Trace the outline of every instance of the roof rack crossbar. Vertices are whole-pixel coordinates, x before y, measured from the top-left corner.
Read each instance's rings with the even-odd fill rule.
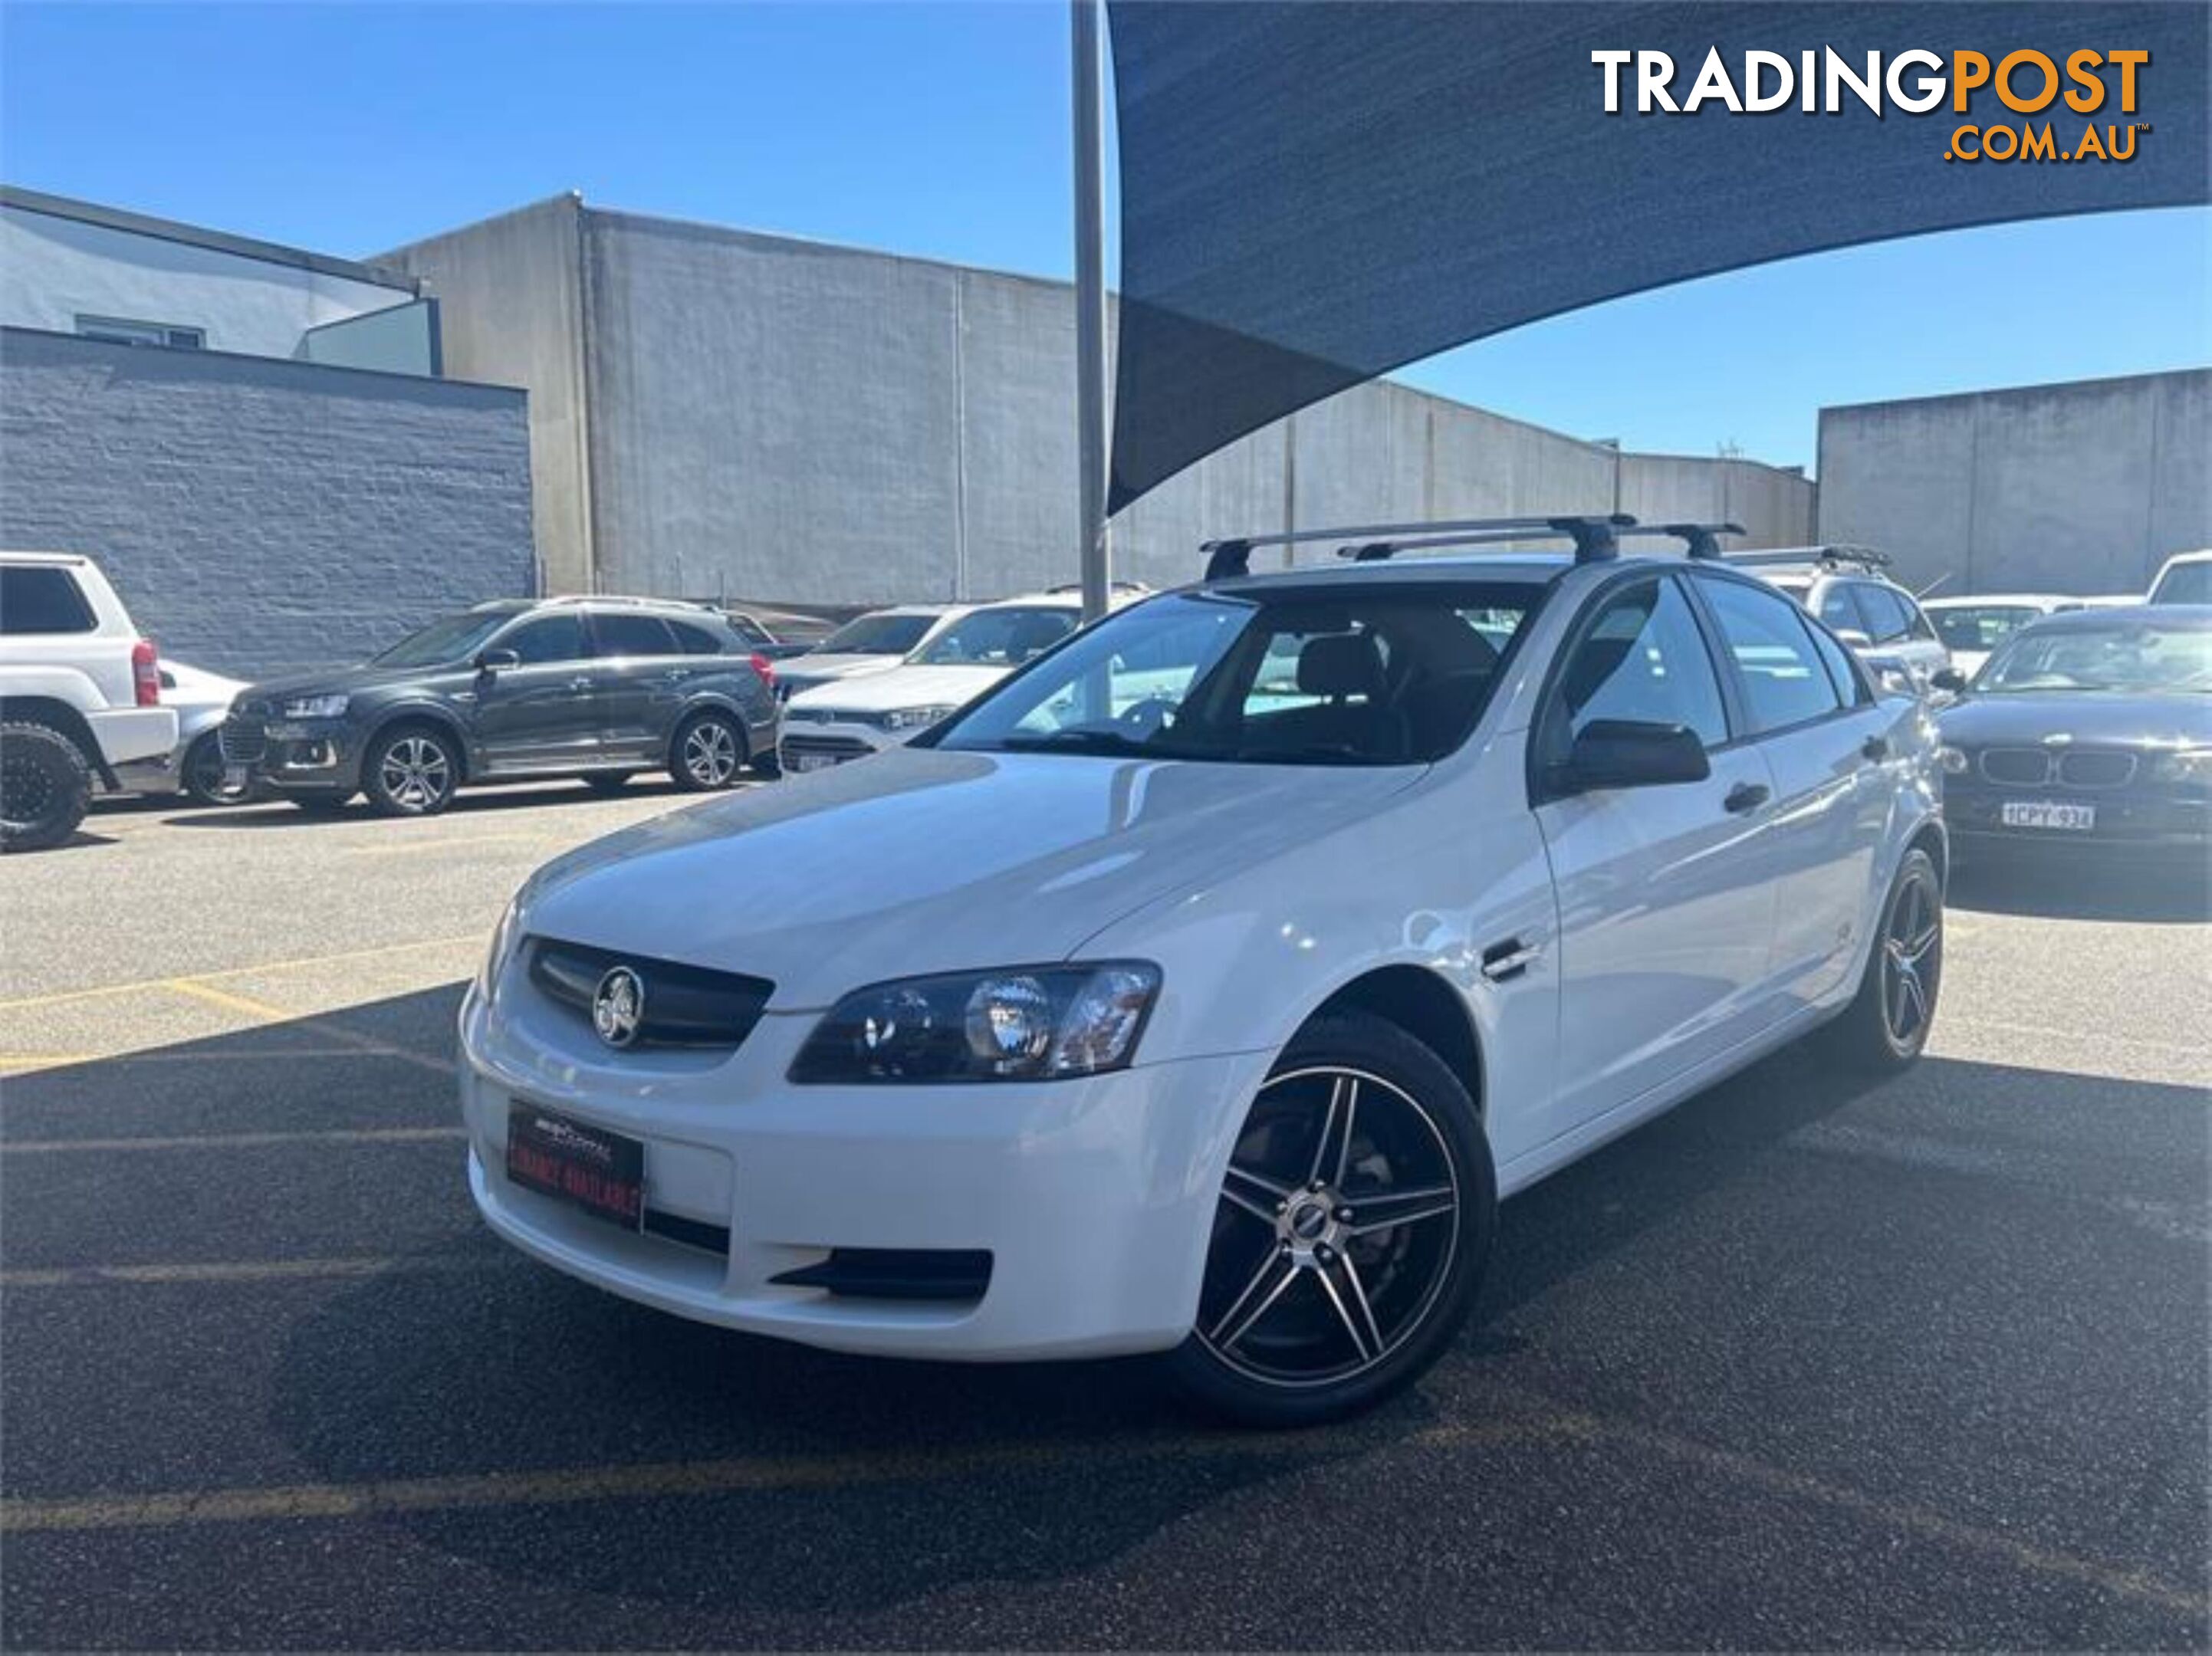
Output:
[[[1785,548],[1770,548],[1726,554],[1729,561],[1750,566],[1817,563],[1829,566],[1854,565],[1869,568],[1887,568],[1892,561],[1888,555],[1871,547],[1840,543]]]
[[[1256,546],[1287,546],[1321,541],[1358,543],[1372,560],[1384,557],[1407,537],[1429,537],[1448,535],[1484,535],[1504,540],[1565,535],[1577,539],[1578,555],[1585,539],[1596,545],[1614,528],[1632,525],[1635,520],[1624,513],[1599,518],[1538,516],[1373,525],[1273,532],[1205,542],[1200,549],[1207,557],[1206,580],[1213,581],[1249,573],[1249,552]]]
[[[1728,555],[1720,547],[1717,537],[1721,535],[1740,536],[1747,532],[1741,525],[1730,521],[1711,523],[1680,522],[1653,525],[1635,532],[1662,534],[1682,539],[1686,556],[1698,560],[1719,560]]]
[[[1600,546],[1629,537],[1669,537],[1682,540],[1688,557],[1713,560],[1723,556],[1717,537],[1747,532],[1734,522],[1642,525],[1613,519],[1551,520],[1547,533],[1573,536],[1582,527],[1585,537]],[[1531,531],[1490,530],[1468,533],[1429,535],[1340,547],[1338,555],[1360,562],[1384,560],[1400,552],[1516,543],[1533,538]],[[1608,550],[1583,555],[1581,561],[1590,562],[1612,555]]]

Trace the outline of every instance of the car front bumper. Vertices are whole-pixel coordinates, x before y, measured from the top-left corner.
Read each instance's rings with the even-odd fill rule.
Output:
[[[351,793],[360,787],[361,733],[342,718],[307,720],[269,719],[235,714],[221,726],[220,743],[227,767],[246,768],[253,780],[281,793]]]
[[[2212,798],[2141,789],[2023,789],[1966,786],[1949,778],[1945,785],[1944,815],[1954,846],[1966,851],[2039,847],[2085,850],[2203,851],[2212,843]],[[2013,801],[2087,806],[2094,810],[2094,826],[2086,829],[2007,824],[2002,808]]]
[[[1190,1330],[1230,1137],[1268,1065],[1264,1053],[1144,1065],[1116,1074],[1038,1085],[798,1087],[783,1077],[819,1014],[769,1014],[733,1053],[678,1049],[617,1052],[599,1044],[583,1019],[541,998],[523,981],[503,985],[495,1004],[473,992],[462,1010],[462,1094],[472,1198],[495,1232],[534,1258],[611,1292],[699,1321],[853,1352],[975,1360],[1099,1356],[1171,1348]],[[633,1232],[509,1181],[503,1170],[509,1109],[520,1101],[644,1143],[647,1232]],[[903,1256],[988,1253],[988,1279],[979,1294],[949,1300],[878,1297],[776,1283],[774,1278],[823,1264],[834,1250],[892,1250]]]
[[[813,721],[786,711],[779,749],[779,761],[787,773],[830,767],[862,758],[901,745],[925,726],[893,732],[856,720]]]

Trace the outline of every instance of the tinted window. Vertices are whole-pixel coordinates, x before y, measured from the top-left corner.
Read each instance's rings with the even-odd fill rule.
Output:
[[[2176,564],[2166,571],[2150,601],[2160,604],[2212,603],[2212,561]]]
[[[729,624],[740,639],[750,645],[772,644],[775,641],[765,629],[750,617],[740,613],[730,612],[725,616]]]
[[[1872,694],[1850,652],[1825,629],[1816,626],[1808,629],[1840,700],[1848,706],[1872,701]]]
[[[1711,579],[1705,590],[1716,613],[1727,646],[1742,676],[1753,730],[1763,732],[1789,726],[1834,712],[1843,701],[1814,643],[1812,631],[1795,606],[1772,592],[1730,579]]]
[[[860,616],[833,632],[817,647],[823,653],[870,653],[904,655],[918,646],[939,616],[928,614],[878,613]]]
[[[1564,761],[1573,737],[1595,720],[1622,720],[1682,725],[1696,732],[1710,749],[1727,741],[1729,733],[1715,667],[1686,599],[1674,580],[1659,580],[1638,585],[1608,599],[1575,646],[1559,681],[1556,706],[1546,731],[1547,749],[1555,761]]]
[[[633,613],[594,612],[592,623],[601,656],[662,656],[678,652],[666,625],[658,616]]]
[[[682,651],[688,654],[708,655],[722,653],[723,641],[706,627],[688,622],[670,620],[666,623]]]
[[[59,567],[33,565],[0,567],[0,632],[8,634],[79,634],[94,631],[97,622],[70,571]]]
[[[1839,632],[1856,631],[1872,635],[1871,623],[1853,600],[1851,585],[1848,583],[1832,582],[1824,589],[1817,610],[1818,617],[1827,626]]]
[[[1902,639],[1911,628],[1913,617],[1905,601],[1895,592],[1885,587],[1867,584],[1857,586],[1856,595],[1860,606],[1868,616],[1869,635],[1877,644]]]
[[[579,617],[573,613],[552,616],[523,624],[501,638],[495,647],[514,650],[524,664],[570,661],[585,658],[588,655]]]
[[[1017,666],[1053,646],[1076,627],[1079,618],[1076,609],[1065,607],[1007,608],[981,609],[963,618],[923,648],[914,658],[920,664],[936,665],[974,664],[1007,667]]]
[[[1994,649],[2017,628],[2039,617],[2040,610],[2027,605],[1979,604],[1966,606],[1950,606],[1927,612],[1945,645],[1952,650],[1987,652]]]
[[[379,664],[398,667],[418,667],[447,664],[468,660],[497,629],[507,623],[514,613],[511,610],[495,610],[468,612],[444,618],[416,632],[374,659]]]

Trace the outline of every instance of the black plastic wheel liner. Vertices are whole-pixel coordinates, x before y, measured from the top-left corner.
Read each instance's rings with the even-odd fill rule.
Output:
[[[1908,234],[2053,215],[2206,202],[2212,138],[2208,138],[2208,8],[2197,1],[2015,0],[2015,3],[1587,4],[1583,0],[1109,0],[1119,123],[1123,262],[1109,509],[1117,510],[1224,443],[1310,403],[1414,360],[1540,317],[1712,271]],[[1868,52],[2041,50],[2063,70],[2079,49],[2149,51],[2136,75],[2137,109],[2122,112],[2117,70],[2104,70],[2105,106],[2088,115],[2063,100],[2022,116],[2001,104],[1991,86],[1973,93],[1966,114],[1947,96],[1931,112],[1875,116],[1845,88],[1839,113],[1735,113],[1708,101],[1695,114],[1638,114],[1633,67],[1622,72],[1621,113],[1604,114],[1596,49],[1668,52],[1680,102],[1717,46],[1740,94],[1747,48],[1784,55],[1830,46],[1862,73]],[[2152,128],[2127,161],[1946,161],[1960,124],[2041,127],[2070,149],[2086,125]],[[2124,274],[2085,269],[2081,310],[2052,327],[2095,327],[2100,300]]]

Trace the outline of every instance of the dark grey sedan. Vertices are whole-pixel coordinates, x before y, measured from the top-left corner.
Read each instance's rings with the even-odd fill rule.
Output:
[[[732,786],[746,766],[772,771],[779,716],[771,664],[754,653],[720,614],[702,606],[646,600],[592,598],[495,602],[437,621],[368,663],[252,685],[239,695],[220,739],[228,773],[313,809],[337,809],[362,792],[382,814],[420,816],[443,810],[463,785],[572,776],[610,791],[640,772],[665,770],[682,788],[708,791]]]

